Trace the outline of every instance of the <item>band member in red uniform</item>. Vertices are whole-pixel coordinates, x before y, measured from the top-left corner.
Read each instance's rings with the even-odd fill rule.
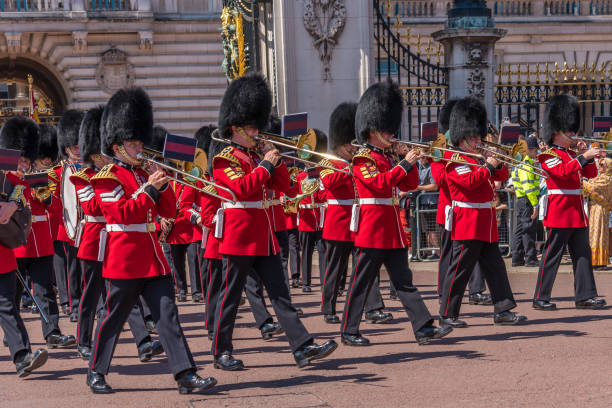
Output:
[[[458,319],[461,303],[468,281],[477,262],[480,266],[490,290],[494,307],[494,323],[501,325],[513,325],[525,320],[525,316],[519,316],[509,311],[516,306],[510,286],[504,262],[499,251],[496,212],[493,202],[495,193],[495,181],[504,181],[508,176],[508,171],[505,166],[493,157],[488,157],[484,164],[469,154],[479,154],[478,146],[487,133],[487,112],[481,101],[471,96],[457,101],[452,109],[449,128],[451,141],[462,153],[451,155],[454,161],[462,161],[466,163],[448,162],[446,166],[446,176],[452,205],[448,208],[449,216],[445,227],[451,231],[452,247],[450,270],[441,286],[442,292],[440,307],[440,325],[448,327],[467,327],[466,323]],[[482,167],[474,166],[469,164],[483,165]]]
[[[32,353],[28,335],[15,301],[15,290],[18,283],[16,278],[17,264],[13,249],[0,243],[0,305],[0,323],[5,335],[5,342],[9,349],[12,361],[16,367],[17,375],[23,378],[46,363],[48,356],[47,349],[39,349]],[[28,130],[36,126],[34,122],[24,118],[12,118],[0,130],[0,148],[6,148],[19,150],[23,153],[18,162],[18,168],[29,168],[31,161],[25,152],[32,149],[36,149],[38,136],[38,129],[33,136]],[[22,211],[27,204],[23,193],[27,186],[22,183],[14,185],[5,179],[6,174],[0,170],[0,224],[7,224],[16,211]],[[22,127],[22,124],[27,121],[28,125]]]
[[[103,378],[108,372],[113,353],[123,326],[139,296],[143,296],[150,308],[180,394],[203,391],[217,384],[214,378],[203,379],[196,374],[196,367],[178,319],[170,270],[158,241],[154,220],[157,215],[172,217],[176,207],[175,197],[164,171],[158,170],[149,175],[142,169],[138,154],[142,153],[143,145],[151,140],[153,121],[153,114],[151,102],[147,94],[140,88],[118,90],[110,99],[103,112],[100,128],[102,154],[114,157],[113,164],[107,165],[90,180],[107,223],[106,234],[101,235],[101,245],[105,247],[102,276],[106,279],[107,291],[105,310],[96,330],[86,382],[94,393],[109,393],[113,391]]]
[[[301,252],[302,292],[311,292],[312,266],[312,257],[315,249],[317,250],[319,259],[319,274],[322,286],[324,271],[324,258],[325,248],[322,241],[322,235],[323,219],[325,211],[325,190],[318,189],[313,193],[308,195],[301,200],[299,205],[298,222],[299,237],[301,248]],[[320,181],[318,169],[308,164],[305,169],[298,174],[296,178],[296,182],[298,189],[297,194],[304,194],[304,183],[315,183],[320,186]],[[326,152],[327,142],[327,136],[321,131],[317,129],[313,129],[316,135],[316,145],[315,150],[319,152]]]
[[[58,136],[58,146],[60,155],[63,159],[61,164],[53,168],[56,187],[53,199],[57,199],[61,204],[61,177],[64,166],[72,166],[76,171],[82,167],[78,145],[78,136],[81,122],[85,113],[80,110],[67,110],[57,124]],[[82,288],[81,273],[77,257],[78,248],[75,247],[75,243],[67,234],[63,218],[61,218],[59,222],[56,240],[61,241],[63,246],[66,270],[66,280],[69,302],[70,322],[78,322],[78,311]],[[61,207],[59,214],[63,217],[63,207],[59,206],[56,207]]]
[[[77,353],[83,360],[89,360],[91,356],[91,340],[96,309],[101,296],[105,299],[102,271],[103,265],[100,259],[104,256],[100,252],[100,232],[106,228],[106,221],[102,212],[101,207],[91,184],[91,178],[113,160],[109,157],[101,154],[100,141],[100,122],[104,107],[98,106],[89,110],[85,115],[80,128],[79,139],[80,156],[86,167],[80,171],[71,175],[70,180],[75,186],[79,201],[85,215],[84,224],[77,256],[81,266],[83,286],[82,296],[79,305],[79,316],[77,330],[78,342]],[[146,328],[138,306],[134,306],[127,320],[135,340],[140,361],[148,361],[155,355],[163,353],[163,348],[158,340],[153,342]]]
[[[22,192],[32,213],[32,226],[26,244],[14,250],[19,270],[24,277],[29,277],[33,285],[33,293],[48,318],[48,323],[41,316],[42,333],[49,348],[72,346],[75,342],[74,336],[68,335],[62,335],[59,325],[59,311],[55,294],[52,283],[53,264],[52,262],[53,248],[47,209],[51,206],[52,197],[48,188],[30,188],[27,182],[23,180],[25,173],[29,172],[31,164],[37,156],[39,137],[39,128],[33,120],[23,117],[15,117],[6,122],[2,129],[4,138],[8,143],[12,138],[14,147],[24,146],[21,150],[24,158],[22,165],[16,172],[7,173],[6,177],[13,185],[22,184],[28,187]]]
[[[447,161],[441,159],[437,161],[430,159],[432,175],[436,184],[439,188],[439,198],[436,217],[436,221],[440,227],[441,246],[440,253],[440,259],[438,267],[438,281],[437,288],[438,296],[441,297],[441,286],[450,270],[450,264],[452,252],[452,243],[450,231],[445,229],[445,210],[447,206],[451,206],[450,194],[446,178],[446,168]],[[491,305],[492,301],[490,295],[483,293],[486,288],[485,282],[480,268],[477,264],[473,271],[468,284],[469,290],[469,303],[476,305]],[[451,110],[458,99],[450,99],[444,104],[439,113],[438,129],[440,133],[444,135],[449,143],[449,137],[448,132]]]
[[[355,189],[352,175],[328,168],[321,168],[320,173],[321,183],[326,193],[327,204],[322,235],[326,249],[322,289],[322,297],[321,310],[326,323],[341,323],[336,313],[336,303],[338,294],[341,288],[341,278],[347,274],[349,257],[354,250],[354,233],[350,229],[352,207],[355,202]],[[350,163],[357,148],[351,145],[351,141],[355,139],[355,115],[358,104],[350,102],[343,102],[335,108],[330,117],[329,142],[329,151]],[[378,274],[369,290],[365,303],[366,321],[370,323],[385,323],[391,321],[393,317],[391,313],[383,313],[384,305],[380,292]],[[322,162],[339,170],[350,170],[350,165],[338,160],[330,160],[324,159]]]
[[[358,142],[366,145],[357,152],[353,159],[353,175],[359,199],[359,206],[352,221],[356,228],[355,245],[358,250],[347,296],[341,329],[343,343],[352,346],[367,346],[371,342],[359,333],[359,325],[364,309],[366,296],[382,265],[386,267],[391,280],[412,324],[417,342],[423,344],[451,333],[452,328],[438,328],[433,325],[433,320],[412,280],[412,273],[408,265],[407,242],[401,226],[398,194],[399,190],[406,191],[415,189],[418,184],[418,174],[415,164],[419,154],[413,151],[408,152],[400,162],[395,164],[391,150],[393,137],[400,130],[403,106],[403,100],[398,85],[388,81],[372,85],[362,96],[356,110],[355,129]]]
[[[580,124],[580,108],[576,98],[566,94],[554,96],[545,109],[542,137],[544,142],[551,148],[537,156],[542,168],[548,175],[546,182],[548,191],[547,204],[542,210],[544,214],[543,224],[547,231],[547,239],[544,246],[534,295],[533,308],[541,310],[555,310],[557,305],[550,302],[553,285],[565,247],[567,246],[572,260],[574,276],[575,304],[578,309],[602,309],[606,303],[603,299],[598,299],[592,264],[587,215],[584,211],[584,200],[581,189],[581,178],[593,178],[598,174],[594,160],[602,151],[597,148],[587,149],[584,143],[579,142],[577,153],[569,149]]]
[[[253,150],[258,144],[254,137],[266,126],[272,105],[272,96],[264,78],[258,74],[251,74],[233,80],[227,89],[221,103],[219,117],[219,132],[226,140],[231,140],[231,144],[213,159],[213,177],[216,183],[229,188],[237,197],[236,203],[223,203],[223,211],[217,215],[217,227],[222,233],[219,250],[223,257],[223,295],[218,298],[212,351],[215,367],[227,370],[243,369],[243,362],[232,357],[232,337],[236,314],[247,276],[253,270],[261,280],[268,293],[279,321],[287,336],[298,367],[303,367],[315,359],[323,358],[335,350],[337,345],[333,340],[318,346],[299,319],[297,311],[291,304],[288,288],[284,278],[270,209],[268,205],[267,189],[277,187],[285,191],[290,183],[286,166],[282,164],[277,150],[269,150],[260,164],[255,164],[259,157]],[[231,197],[227,192],[219,191],[224,197]]]

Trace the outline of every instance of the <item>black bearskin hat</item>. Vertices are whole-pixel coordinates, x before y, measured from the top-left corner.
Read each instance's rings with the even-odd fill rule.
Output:
[[[197,147],[203,150],[207,154],[208,154],[210,143],[211,145],[211,136],[216,127],[216,126],[211,124],[209,125],[203,126],[195,132],[194,136],[197,141]]]
[[[10,119],[4,124],[0,130],[0,148],[19,150],[22,156],[34,161],[37,158],[39,138],[39,128],[35,121],[27,117],[21,116],[17,116]]]
[[[474,97],[466,97],[456,101],[451,112],[449,124],[450,138],[454,146],[458,146],[460,141],[468,137],[477,135],[483,138],[487,136],[487,114],[486,109],[482,101]]]
[[[327,153],[328,149],[328,138],[326,134],[322,131],[318,129],[314,128],[313,129],[314,133],[315,131],[316,139],[316,146],[314,150],[315,151],[321,153]],[[311,159],[314,160],[318,160],[321,158],[317,156],[316,156]]]
[[[370,130],[387,132],[395,134],[399,131],[401,125],[403,108],[403,100],[401,92],[397,84],[388,79],[387,81],[374,84],[368,88],[362,96],[357,107],[355,119],[355,126],[356,136],[360,144],[364,144],[368,141]]]
[[[551,98],[545,109],[543,121],[542,138],[547,145],[552,145],[555,132],[567,132],[565,131],[577,132],[580,127],[580,110],[578,100],[573,96],[566,94],[561,94]]]
[[[218,123],[222,136],[227,138],[231,137],[231,126],[241,126],[252,125],[261,130],[265,128],[268,121],[272,105],[272,95],[265,79],[261,74],[248,74],[232,81],[226,90],[221,102]]]
[[[39,125],[40,132],[40,136],[37,159],[41,159],[50,158],[54,163],[58,157],[57,129],[55,126],[46,124]]]
[[[104,108],[105,106],[101,105],[88,110],[86,113],[81,124],[79,132],[79,148],[82,161],[88,164],[93,164],[91,156],[97,154],[101,154],[100,124]]]
[[[213,140],[211,140],[211,142],[209,146],[208,155],[208,170],[207,168],[208,173],[211,177],[212,179],[213,175],[212,169],[213,165],[213,158],[220,153],[224,149],[229,146],[228,145],[228,144],[221,142]]]
[[[160,125],[154,125],[152,132],[152,137],[149,143],[145,144],[145,147],[156,152],[163,153],[165,142],[166,136],[168,132],[166,128]]]
[[[448,131],[449,127],[450,118],[452,110],[455,104],[459,99],[457,98],[453,98],[448,100],[447,100],[440,110],[438,117],[438,132],[444,134]]]
[[[330,115],[329,124],[329,150],[334,151],[341,146],[351,142],[355,137],[355,116],[357,108],[357,103],[351,102],[343,102],[336,107]]]
[[[153,119],[153,113],[151,101],[146,92],[141,88],[125,88],[116,92],[110,99],[104,109],[101,121],[100,129],[102,144],[102,152],[111,156],[115,156],[112,148],[113,144],[120,145],[127,141],[133,140],[142,141],[145,145],[149,145],[152,137]]]
[[[71,146],[78,145],[80,126],[84,116],[84,111],[75,109],[72,109],[65,112],[58,122],[57,126],[58,138],[58,143],[59,153],[62,158],[66,158],[66,148]]]

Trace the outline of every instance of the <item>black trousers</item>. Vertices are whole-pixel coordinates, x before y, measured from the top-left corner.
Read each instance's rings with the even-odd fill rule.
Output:
[[[245,291],[246,297],[254,316],[256,327],[261,328],[264,324],[274,321],[267,308],[263,291],[263,285],[260,278],[255,271],[251,271],[247,277],[245,285]]]
[[[81,272],[79,263],[77,259],[78,248],[74,247],[67,242],[62,242],[65,258],[66,256],[66,277],[68,296],[68,302],[70,306],[70,313],[78,313],[80,298],[81,298],[82,286]]]
[[[288,271],[290,254],[289,251],[289,239],[287,230],[282,231],[275,231],[275,235],[279,244],[280,250],[280,256],[284,274],[288,277],[289,269]]]
[[[381,266],[385,265],[396,292],[401,301],[415,332],[432,322],[432,318],[417,288],[412,283],[412,273],[408,265],[408,254],[405,248],[387,249],[362,248],[357,247],[357,260],[350,280],[344,312],[341,333],[346,334],[357,335],[367,296],[380,270]]]
[[[67,279],[69,266],[68,261],[68,253],[63,241],[57,241],[53,241],[54,252],[53,259],[53,264],[56,286],[58,290],[58,294],[61,305],[69,305],[70,299],[68,293]]]
[[[537,230],[537,219],[530,219],[533,212],[533,208],[527,197],[521,197],[516,199],[516,223],[512,241],[512,262],[515,264],[521,264],[525,262],[530,263],[538,263],[536,252],[535,242]]]
[[[78,324],[77,329],[77,338],[79,346],[84,346],[91,347],[92,343],[91,339],[94,325],[94,321],[98,303],[101,298],[104,305],[106,298],[106,291],[102,274],[102,262],[79,259],[82,267],[82,278],[84,283],[84,287],[80,303]],[[133,335],[137,346],[146,341],[150,341],[151,339],[144,323],[138,302],[132,309],[127,319],[128,324]],[[106,308],[102,309],[101,319],[105,318]]]
[[[438,280],[437,293],[440,298],[442,295],[442,286],[444,281],[448,275],[452,258],[452,245],[451,232],[446,230],[441,224],[441,242],[440,259],[438,267]],[[469,279],[468,286],[469,295],[485,292],[486,288],[485,280],[482,271],[478,262],[477,262]]]
[[[288,245],[289,271],[292,279],[299,279],[301,275],[301,258],[299,236],[299,232],[297,228],[287,230]],[[281,251],[282,253],[282,246]]]
[[[56,296],[52,286],[53,262],[52,256],[34,258],[17,258],[18,268],[24,278],[28,276],[32,284],[32,292],[38,302],[49,319],[48,324],[41,316],[42,333],[44,338],[53,333],[59,333],[59,309],[57,303]],[[18,284],[18,292],[21,293],[21,284]],[[19,300],[17,299],[16,305],[19,306]]]
[[[299,234],[302,253],[301,265],[302,273],[302,285],[311,286],[312,270],[312,258],[315,248],[318,252],[319,260],[319,274],[322,286],[323,282],[324,272],[324,256],[325,250],[322,238],[322,231],[300,231]]]
[[[16,356],[22,353],[31,351],[28,334],[20,315],[17,307],[14,301],[16,284],[16,271],[0,274],[0,324],[7,340],[12,360],[15,361]]]
[[[440,307],[440,316],[447,317],[459,317],[461,303],[468,281],[478,261],[490,291],[495,313],[499,313],[510,310],[516,306],[510,286],[504,261],[501,256],[497,242],[491,243],[478,240],[466,240],[462,241],[452,241],[452,258],[449,271],[442,286],[442,293]]]
[[[178,318],[178,311],[174,299],[173,281],[168,275],[163,277],[132,279],[107,279],[105,283],[107,290],[107,295],[105,303],[105,316],[99,320],[94,339],[94,344],[89,364],[90,369],[104,375],[108,373],[112,357],[123,326],[134,307],[140,295],[142,295],[150,308],[162,344],[168,359],[172,373],[175,377],[184,370],[197,370]]]
[[[198,246],[200,245],[199,241],[187,244],[170,244],[173,267],[175,283],[179,294],[187,294],[186,263],[188,264],[190,282],[191,294],[202,293],[202,290],[199,277]]]
[[[547,238],[542,251],[542,255],[534,297],[535,300],[542,300],[549,301],[556,276],[566,244],[572,261],[574,277],[575,301],[581,301],[598,296],[595,283],[592,266],[591,250],[589,242],[589,234],[588,227],[581,228],[547,228]]]
[[[336,307],[338,291],[343,285],[341,281],[342,277],[347,275],[349,257],[355,249],[352,241],[343,241],[325,240],[326,254],[324,278],[323,277],[321,310],[323,314],[328,315],[336,314]],[[385,308],[380,292],[379,278],[378,273],[367,294],[365,302],[365,313]]]
[[[204,258],[203,265],[206,265],[206,288],[207,286],[206,297],[205,326],[209,334],[214,332],[214,325],[216,313],[215,313],[218,300],[221,293],[222,283],[222,259],[210,259]]]
[[[248,275],[253,271],[259,276],[267,292],[279,322],[287,335],[292,351],[295,351],[305,344],[312,341],[312,337],[308,332],[298,317],[297,311],[291,303],[288,288],[283,277],[281,261],[279,255],[257,256],[223,255],[222,287],[223,295],[219,297],[216,310],[214,337],[212,344],[212,355],[217,356],[223,353],[233,351],[232,338],[236,315],[240,300]]]

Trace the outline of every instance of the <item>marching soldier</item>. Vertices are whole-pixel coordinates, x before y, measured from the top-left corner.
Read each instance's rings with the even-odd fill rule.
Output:
[[[576,98],[567,94],[553,96],[547,106],[544,114],[542,139],[550,148],[538,156],[539,162],[548,175],[546,182],[548,195],[542,209],[544,217],[543,225],[547,230],[547,237],[543,250],[534,296],[533,307],[540,310],[555,310],[557,305],[550,302],[552,289],[564,249],[567,245],[572,260],[574,276],[575,304],[578,309],[601,309],[606,305],[605,300],[598,298],[593,272],[587,215],[584,210],[584,200],[581,189],[581,178],[593,178],[598,174],[594,160],[602,151],[598,148],[587,149],[585,142],[578,142],[577,153],[569,149],[580,124],[580,108]]]
[[[393,138],[400,128],[403,108],[403,100],[398,85],[389,81],[372,85],[362,96],[356,110],[355,129],[358,142],[366,145],[353,157],[353,176],[359,198],[359,203],[352,222],[356,228],[355,243],[357,250],[356,261],[349,285],[341,329],[343,343],[352,346],[368,346],[370,341],[359,333],[359,326],[367,294],[381,267],[385,265],[391,280],[412,324],[416,340],[420,344],[425,344],[434,339],[442,338],[452,331],[451,327],[438,328],[433,325],[433,320],[412,280],[412,273],[408,265],[407,242],[401,227],[398,192],[412,190],[418,185],[418,174],[415,164],[418,156],[415,151],[408,152],[402,161],[396,164],[390,151]]]
[[[495,191],[495,181],[504,181],[509,176],[505,166],[493,157],[488,157],[483,165],[473,156],[480,152],[478,147],[487,130],[487,116],[485,106],[477,98],[469,97],[457,101],[452,109],[449,130],[452,143],[462,152],[445,156],[454,160],[446,165],[446,175],[451,201],[446,227],[451,231],[452,251],[449,272],[444,280],[440,308],[440,325],[447,327],[467,327],[466,323],[458,319],[462,299],[468,281],[477,261],[490,289],[494,307],[494,324],[499,325],[513,325],[527,319],[509,311],[516,306],[508,279],[505,264],[499,251],[496,212],[493,203]]]
[[[109,157],[101,154],[100,141],[100,122],[104,107],[99,106],[91,109],[85,114],[80,128],[79,137],[80,156],[86,167],[80,171],[71,175],[70,180],[75,186],[79,201],[85,216],[83,229],[79,244],[77,258],[81,265],[83,284],[84,285],[80,302],[77,331],[78,342],[77,353],[83,360],[89,360],[91,356],[91,339],[97,305],[102,295],[102,300],[106,299],[102,274],[103,267],[100,240],[101,232],[106,228],[106,221],[102,212],[100,204],[91,184],[91,179],[103,168],[113,160]],[[148,361],[155,355],[164,353],[160,341],[152,341],[139,309],[135,304],[127,320],[135,340],[140,361]]]
[[[287,285],[283,276],[281,261],[278,255],[279,249],[268,204],[267,189],[276,185],[282,190],[286,190],[290,182],[286,166],[282,164],[277,150],[268,151],[261,163],[255,164],[259,156],[252,150],[258,145],[254,137],[266,126],[272,105],[272,96],[264,79],[259,73],[236,78],[228,87],[221,102],[219,121],[220,134],[232,143],[212,160],[214,182],[233,190],[238,200],[234,203],[225,202],[217,216],[217,228],[221,234],[219,250],[223,257],[223,293],[217,303],[212,351],[215,367],[226,370],[243,369],[243,363],[232,356],[232,337],[236,313],[248,274],[253,270],[261,280],[267,291],[280,323],[286,333],[298,367],[306,366],[313,360],[325,357],[336,349],[337,344],[332,340],[318,346],[300,321],[296,308],[292,306]],[[228,192],[220,191],[223,196],[230,198]]]
[[[320,177],[322,185],[326,192],[327,204],[322,235],[326,250],[322,290],[322,298],[321,309],[325,322],[330,324],[341,323],[336,313],[336,302],[339,293],[344,286],[341,278],[347,274],[349,256],[354,250],[354,234],[351,230],[351,220],[352,208],[355,201],[355,190],[352,175],[328,168],[320,169]],[[350,102],[343,102],[335,108],[330,117],[329,142],[329,150],[349,163],[358,148],[350,144],[355,137],[355,114],[358,104]],[[367,295],[365,306],[366,322],[371,323],[385,323],[391,321],[393,317],[391,313],[383,313],[384,305],[380,292],[379,278],[377,275]],[[339,170],[350,170],[350,165],[338,160],[330,160],[324,159],[323,162],[329,167],[334,167]]]
[[[100,125],[102,153],[114,158],[113,163],[106,166],[90,180],[107,223],[101,241],[104,251],[104,262],[102,274],[106,281],[107,289],[104,316],[98,323],[87,376],[87,384],[94,393],[109,393],[113,390],[106,382],[104,377],[108,372],[114,350],[123,326],[138,298],[141,294],[150,308],[180,394],[205,391],[217,384],[214,378],[203,379],[196,374],[196,367],[178,319],[170,270],[158,241],[154,222],[155,216],[172,217],[176,207],[175,197],[164,171],[158,170],[149,175],[142,169],[138,155],[142,153],[143,145],[151,140],[153,121],[152,105],[148,96],[141,88],[121,89],[113,95],[104,109]]]
[[[531,267],[539,266],[536,250],[535,242],[536,238],[539,206],[540,177],[526,170],[534,170],[534,162],[537,158],[538,148],[538,139],[532,136],[527,138],[528,155],[523,160],[527,169],[516,166],[513,171],[514,190],[516,198],[516,206],[515,211],[517,216],[515,229],[513,235],[512,262],[512,266],[519,266],[523,265]]]
[[[47,210],[51,205],[52,197],[48,188],[31,188],[23,178],[36,158],[38,153],[39,129],[36,123],[32,119],[21,117],[15,117],[6,122],[2,129],[4,139],[8,143],[11,139],[14,146],[22,146],[21,150],[25,160],[22,166],[15,172],[7,173],[6,178],[13,184],[23,184],[28,187],[22,192],[32,213],[32,227],[25,245],[14,250],[19,270],[24,277],[28,275],[33,285],[33,293],[48,318],[47,322],[41,317],[42,332],[48,348],[72,346],[76,341],[73,335],[63,335],[59,327],[59,311],[55,294],[52,283],[53,264],[52,260],[53,250],[50,224],[47,214]]]

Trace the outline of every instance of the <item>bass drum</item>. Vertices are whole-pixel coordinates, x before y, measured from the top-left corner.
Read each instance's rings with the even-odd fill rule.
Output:
[[[70,176],[76,172],[76,168],[71,165],[65,165],[62,170],[60,185],[60,197],[63,207],[63,220],[67,235],[72,241],[76,240],[79,226],[83,217],[82,209],[79,204],[75,186],[70,180]]]

